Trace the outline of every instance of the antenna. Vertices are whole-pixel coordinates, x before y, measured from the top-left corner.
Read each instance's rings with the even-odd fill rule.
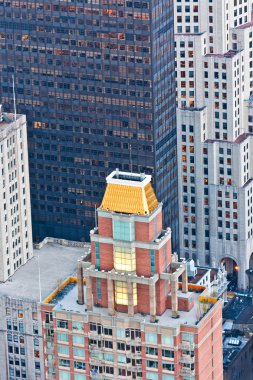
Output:
[[[13,93],[14,110],[14,120],[16,121],[17,116],[16,109],[16,103],[15,88],[15,84],[14,75],[12,75]]]
[[[41,282],[41,278],[40,263],[40,255],[38,254],[37,258],[38,256],[37,264],[38,262],[38,270],[39,280],[38,278],[39,284],[39,292],[40,304],[42,301],[42,295]]]
[[[95,226],[97,229],[97,214],[96,203],[95,206]]]
[[[130,171],[132,174],[132,148],[131,144],[129,144],[130,156]]]

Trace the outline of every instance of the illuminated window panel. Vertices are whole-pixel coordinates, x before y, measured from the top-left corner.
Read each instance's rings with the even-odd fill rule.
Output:
[[[127,284],[126,282],[116,281],[115,282],[115,302],[120,305],[128,305],[128,295]],[[133,284],[133,301],[135,307],[137,304],[137,285],[135,284]]]
[[[131,248],[125,247],[114,246],[114,266],[115,270],[122,271],[131,272],[136,271],[136,259],[135,248]]]

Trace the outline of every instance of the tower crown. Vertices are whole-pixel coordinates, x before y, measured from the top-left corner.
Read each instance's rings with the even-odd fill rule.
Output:
[[[106,178],[107,186],[100,209],[115,212],[130,214],[135,214],[148,215],[154,211],[158,207],[158,202],[151,183],[151,175],[122,172],[117,169]]]

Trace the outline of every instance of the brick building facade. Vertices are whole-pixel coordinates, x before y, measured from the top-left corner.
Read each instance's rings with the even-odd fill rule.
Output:
[[[188,291],[187,272],[186,262],[180,261],[171,252],[171,229],[162,230],[162,204],[159,204],[150,183],[150,176],[131,174],[114,171],[107,179],[107,186],[103,200],[98,212],[98,226],[91,231],[91,255],[89,261],[78,261],[77,279],[69,278],[62,288],[48,297],[41,306],[42,313],[46,379],[73,380],[99,379],[190,380],[188,379],[204,380],[211,379],[222,380],[222,331],[221,302],[209,294],[201,295]]]

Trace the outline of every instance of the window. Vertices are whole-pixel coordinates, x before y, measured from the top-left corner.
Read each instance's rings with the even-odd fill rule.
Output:
[[[158,374],[156,373],[151,372],[147,372],[146,376],[147,380],[158,380]]]
[[[63,359],[59,359],[59,366],[68,367],[70,367],[70,360]]]
[[[145,333],[145,341],[150,343],[157,344],[157,334],[153,333]]]
[[[84,344],[84,336],[80,335],[73,334],[73,344],[77,344],[82,345]]]
[[[99,278],[96,279],[97,292],[97,296],[98,300],[101,300],[102,299],[101,286],[101,279]]]
[[[155,271],[155,252],[152,248],[150,251],[150,261],[151,273],[154,273]]]
[[[117,338],[123,338],[124,340],[125,336],[125,329],[123,328],[118,328],[117,326],[116,330],[116,334]]]
[[[162,368],[169,371],[174,372],[174,364],[163,362],[162,363]]]
[[[74,361],[74,368],[78,369],[85,370],[85,362],[78,361]]]
[[[151,360],[147,360],[146,362],[146,366],[149,368],[158,368],[158,361]]]
[[[174,340],[173,336],[166,335],[162,335],[162,345],[170,346],[174,346]]]
[[[86,375],[82,374],[74,374],[74,380],[86,380]]]
[[[68,321],[64,320],[57,320],[56,325],[58,328],[67,329],[68,329]]]
[[[72,324],[72,330],[76,330],[83,331],[84,329],[83,323],[75,321],[73,321]]]
[[[57,350],[59,355],[60,354],[65,355],[69,355],[69,347],[67,346],[62,345],[58,345]]]
[[[104,327],[103,330],[103,334],[108,336],[112,336],[112,328],[106,327]]]
[[[74,347],[73,350],[73,355],[79,357],[85,358],[85,350],[81,348],[78,348]]]
[[[114,266],[115,270],[124,271],[135,271],[136,269],[136,261],[135,248],[126,247],[114,246]]]
[[[60,341],[67,342],[69,341],[69,337],[67,333],[57,333],[57,340]]]
[[[126,356],[124,355],[117,355],[117,359],[118,363],[126,363]]]
[[[34,346],[39,346],[39,339],[35,338],[34,341]]]
[[[152,355],[157,356],[158,354],[158,348],[152,347],[146,347],[146,355]]]
[[[163,349],[162,350],[162,355],[163,357],[174,358],[174,351]]]
[[[126,282],[116,281],[115,282],[115,301],[117,304],[124,305],[128,305],[128,293],[127,284]],[[137,305],[137,285],[133,283],[132,285],[133,287],[133,297],[134,305]]]
[[[129,222],[125,222],[121,221],[113,220],[113,237],[115,240],[132,241],[135,239],[134,224],[135,223]]]
[[[194,334],[190,333],[184,333],[183,331],[182,336],[182,341],[188,342],[190,343],[194,343]]]
[[[98,242],[95,242],[95,252],[96,268],[99,269],[100,269],[100,246]]]
[[[70,380],[70,372],[60,371],[59,372],[59,380]]]
[[[18,310],[18,318],[23,318],[23,310]]]

